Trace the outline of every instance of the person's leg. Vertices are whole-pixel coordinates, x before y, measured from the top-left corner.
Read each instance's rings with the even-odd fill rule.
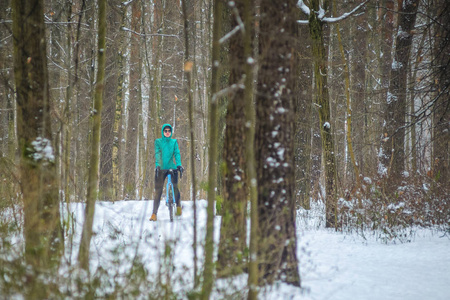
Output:
[[[163,189],[164,181],[167,174],[165,170],[160,170],[160,171],[157,178],[156,177],[155,186],[155,197],[153,205],[153,214],[155,214],[156,216],[160,203],[160,201]]]
[[[181,207],[180,202],[180,194],[178,186],[178,173],[175,173],[172,180],[174,191],[175,196],[176,204],[177,207]]]

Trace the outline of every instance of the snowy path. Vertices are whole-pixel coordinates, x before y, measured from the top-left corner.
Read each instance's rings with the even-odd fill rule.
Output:
[[[346,299],[421,300],[425,299],[450,300],[450,236],[442,237],[442,233],[433,233],[429,230],[419,230],[410,243],[385,245],[370,237],[365,241],[355,234],[346,235],[321,228],[304,230],[298,226],[298,254],[303,287],[301,291],[297,288],[281,284],[276,288],[261,294],[261,299],[304,299],[333,300]],[[177,256],[173,257],[176,268],[174,272],[185,279],[184,285],[191,286],[193,275],[193,253],[192,249],[193,231],[193,221],[192,202],[183,202],[183,215],[171,223],[164,203],[161,204],[156,223],[148,221],[152,211],[153,201],[119,201],[115,203],[98,202],[96,206],[94,229],[96,233],[93,239],[91,251],[94,260],[93,267],[99,264],[106,268],[114,258],[107,251],[121,246],[120,259],[126,263],[119,264],[122,271],[127,271],[129,258],[138,254],[149,271],[155,275],[163,267],[161,256],[167,243],[172,247]],[[69,206],[77,223],[74,248],[68,249],[68,255],[75,259],[81,230],[83,215],[83,205],[74,203]],[[197,240],[203,241],[206,219],[206,201],[202,200],[198,202],[199,235]],[[234,285],[245,286],[246,277],[242,276]],[[202,246],[198,246],[199,266],[203,258]],[[216,225],[220,223],[220,218],[216,217]],[[218,240],[218,229],[214,239]]]

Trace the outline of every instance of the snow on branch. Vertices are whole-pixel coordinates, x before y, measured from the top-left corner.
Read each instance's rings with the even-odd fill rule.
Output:
[[[240,30],[241,30],[243,34],[245,31],[245,27],[243,22],[239,14],[239,12],[232,2],[229,3],[232,3],[228,5],[233,6],[233,12],[236,18],[236,21],[238,24],[234,29],[229,32],[219,40],[219,44],[221,44],[223,43],[230,38]]]
[[[357,6],[351,11],[340,16],[341,17],[331,18],[323,18],[322,21],[329,23],[335,23],[345,19],[352,15],[362,7],[368,2],[371,0],[366,0]]]
[[[352,15],[367,3],[371,0],[366,0],[360,4],[353,9],[353,10],[338,17],[333,18],[333,17],[327,18],[329,17],[325,17],[326,12],[325,11],[322,7],[320,7],[318,12],[313,12],[317,14],[318,14],[318,19],[322,21],[322,22],[331,23],[335,23],[345,19]],[[299,0],[297,3],[297,7],[299,7],[302,11],[302,12],[308,16],[310,16],[311,12],[310,8],[305,4],[303,0]],[[297,20],[297,23],[302,25],[309,24],[309,20]]]
[[[223,43],[230,38],[241,29],[240,26],[236,26],[234,29],[229,32],[219,40],[219,44],[222,44]]]
[[[304,13],[308,16],[310,15],[310,10],[308,6],[302,1],[304,0],[299,0],[297,4],[297,8],[298,6],[303,12]]]

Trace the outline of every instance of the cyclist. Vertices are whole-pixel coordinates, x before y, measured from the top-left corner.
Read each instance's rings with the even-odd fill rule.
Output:
[[[157,221],[157,214],[163,189],[164,182],[170,169],[179,171],[173,173],[172,180],[175,196],[177,210],[175,215],[180,216],[182,212],[180,201],[180,193],[178,187],[178,173],[182,176],[183,168],[181,162],[181,158],[177,140],[172,138],[173,130],[172,126],[169,124],[164,124],[162,127],[162,138],[156,139],[154,144],[155,156],[155,198],[153,206],[153,213],[149,221]]]

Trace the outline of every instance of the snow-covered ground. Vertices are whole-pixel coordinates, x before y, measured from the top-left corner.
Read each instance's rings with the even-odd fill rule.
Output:
[[[311,215],[306,219],[299,216],[297,227],[299,268],[302,282],[302,289],[280,283],[270,288],[261,290],[260,299],[441,299],[450,299],[450,236],[436,231],[421,229],[416,230],[409,243],[383,243],[372,236],[361,237],[357,234],[345,234],[325,229],[317,219]],[[171,277],[174,282],[174,289],[178,296],[187,298],[185,294],[193,284],[193,202],[183,201],[183,214],[171,224],[166,206],[161,202],[157,222],[148,221],[152,211],[153,201],[119,201],[114,203],[99,201],[96,205],[94,228],[95,234],[91,245],[92,265],[93,269],[100,265],[114,276],[129,269],[134,257],[138,257],[153,278],[167,269],[167,265],[173,263]],[[73,245],[66,248],[68,259],[76,259],[83,218],[83,204],[73,202],[69,207],[76,225]],[[223,291],[231,293],[246,285],[246,276],[242,276],[232,281],[218,281],[216,287],[222,290],[213,298],[238,298],[243,296],[224,296]],[[203,241],[205,230],[207,201],[201,199],[198,203],[198,241]],[[197,251],[199,258],[198,267],[201,271],[203,256],[203,246],[198,244]],[[215,241],[218,241],[220,217],[216,217]],[[171,252],[163,258],[170,245]]]

